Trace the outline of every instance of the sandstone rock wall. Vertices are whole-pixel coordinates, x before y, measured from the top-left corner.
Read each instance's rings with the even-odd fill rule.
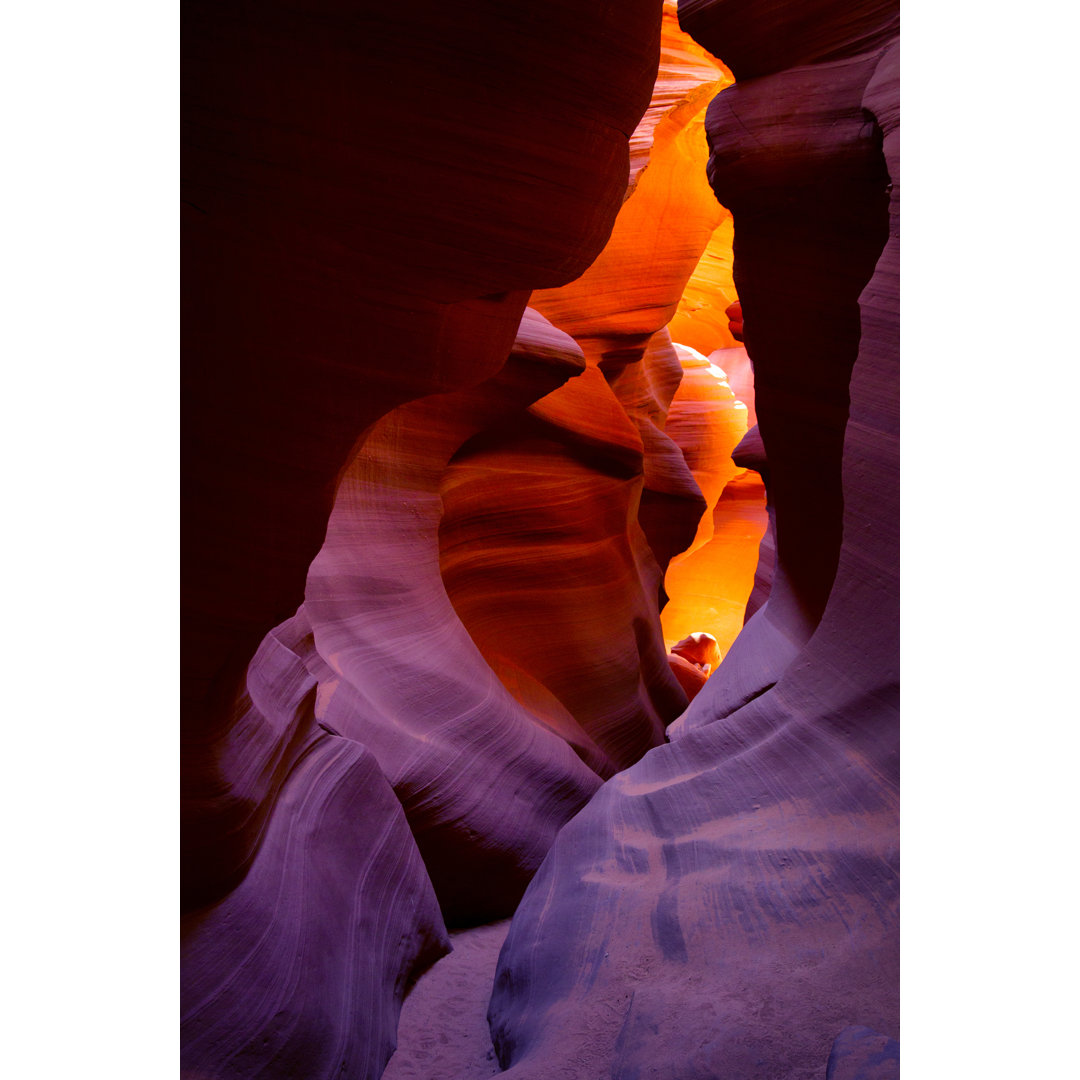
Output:
[[[721,653],[725,654],[743,625],[743,614],[753,582],[759,542],[767,524],[763,487],[760,477],[735,464],[731,455],[747,431],[748,409],[736,396],[724,371],[692,348],[677,345],[684,374],[668,415],[665,431],[683,450],[685,459],[707,502],[692,543],[670,560],[664,581],[669,600],[662,612],[663,635],[669,647],[692,632],[706,632],[716,637]]]
[[[311,5],[194,0],[185,6],[183,31],[184,467],[183,656],[185,800],[185,887],[189,904],[219,897],[238,880],[253,851],[268,795],[249,830],[239,832],[228,808],[235,779],[223,771],[222,756],[236,736],[233,702],[260,639],[301,604],[308,567],[321,545],[336,480],[361,432],[404,401],[484,381],[505,362],[530,289],[569,282],[596,258],[621,204],[628,179],[627,141],[648,104],[658,58],[660,13],[652,1],[594,8],[563,0],[521,9],[485,0],[460,9],[428,1],[376,10],[331,0]]]
[[[836,1038],[854,1023],[892,1039],[898,1031],[898,479],[897,426],[898,74],[894,8],[883,5],[759,5],[740,0],[684,3],[685,26],[729,62],[739,82],[719,95],[709,109],[710,179],[735,218],[735,279],[744,310],[746,346],[755,367],[758,421],[766,453],[777,546],[773,591],[663,745],[607,783],[561,834],[515,915],[502,956],[489,1016],[500,1061],[514,1080],[555,1075],[642,1075],[657,1069],[672,1080],[823,1076]]]
[[[600,781],[569,745],[508,695],[459,626],[438,577],[437,461],[459,445],[400,408],[408,401],[478,389],[464,404],[481,412],[512,348],[530,289],[559,286],[580,274],[603,248],[627,188],[629,139],[649,102],[657,66],[661,11],[647,0],[597,7],[561,0],[520,8],[485,0],[462,7],[427,2],[378,9],[330,0],[307,5],[193,0],[183,12],[184,443],[183,696],[184,1069],[191,1077],[378,1075],[393,1045],[397,1011],[406,982],[446,946],[429,874],[445,906],[512,903],[558,827]],[[349,493],[375,475],[378,494],[363,507],[372,530],[343,561],[345,580],[334,580],[334,540],[351,525]],[[509,370],[507,393],[523,406],[569,377],[566,360],[543,355],[528,378]],[[405,520],[417,533],[396,555],[378,542]],[[406,595],[394,635],[380,637],[399,586]],[[350,584],[364,593],[364,613],[340,607]],[[435,435],[418,457],[399,438]],[[512,805],[484,805],[493,782]],[[462,756],[462,732],[488,749]],[[340,511],[326,532],[336,488]]]
[[[892,9],[771,6],[762,20],[745,0],[683,5],[701,45],[680,30],[671,2],[416,5],[400,8],[194,1],[185,7],[185,410],[183,1067],[185,1078],[378,1076],[390,1054],[405,986],[448,947],[445,927],[507,916],[518,903],[489,1012],[500,1058],[514,1076],[772,1077],[820,1073],[838,1032],[851,1023],[895,1035],[895,248],[899,169]],[[768,474],[776,572],[727,658],[691,704],[666,663],[660,609],[667,570],[671,620],[727,566],[748,590],[761,495],[748,465]],[[744,302],[746,351],[711,316],[696,325],[703,351],[730,355],[731,385],[693,388],[669,329],[693,278],[715,288],[733,215],[737,242],[731,286]],[[746,426],[730,386],[750,387],[745,354],[753,358],[758,425],[726,461]],[[691,580],[689,568],[738,527],[740,548]]]

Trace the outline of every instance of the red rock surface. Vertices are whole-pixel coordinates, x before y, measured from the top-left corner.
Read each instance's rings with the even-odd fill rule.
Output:
[[[490,1012],[496,1049],[509,1078],[662,1074],[675,1080],[767,1080],[824,1075],[836,1037],[855,1023],[891,1039],[898,1032],[898,446],[898,69],[893,8],[775,5],[756,23],[757,4],[687,4],[709,26],[725,26],[725,38],[702,40],[756,77],[722,92],[709,109],[710,178],[736,218],[736,277],[757,384],[757,408],[775,514],[778,562],[772,594],[671,733],[672,741],[608,782],[561,834],[518,909],[501,958]],[[790,57],[785,50],[809,36],[807,50]],[[792,40],[777,32],[791,18]]]
[[[694,140],[703,139],[702,125],[704,108],[717,92],[734,81],[730,71],[722,61],[708,52],[679,25],[676,0],[663,0],[659,65],[648,108],[632,134],[630,142],[630,174],[625,197],[631,196],[642,173],[652,162],[654,149],[661,147],[690,125]]]
[[[644,448],[638,430],[601,374],[593,368],[532,407],[526,416],[500,424],[460,449],[446,472],[441,489],[446,512],[440,529],[442,574],[453,605],[489,664],[523,703],[538,710],[600,776],[608,777],[663,741],[664,728],[685,706],[665,667],[656,602],[659,572],[634,513],[641,492]]]
[[[730,322],[729,312],[738,299],[733,277],[734,220],[729,210],[722,208],[723,215],[690,278],[681,296],[677,310],[668,326],[673,340],[707,356],[719,349],[731,349],[741,340],[739,324]]]
[[[648,146],[648,160],[635,175],[606,247],[583,275],[560,289],[534,291],[529,303],[579,342],[590,365],[598,368],[638,430],[644,451],[644,482],[637,515],[662,573],[671,557],[689,545],[705,507],[680,451],[664,432],[667,410],[680,380],[681,367],[666,327],[677,311],[685,286],[725,212],[716,202],[703,174],[708,152],[703,130],[704,110],[712,94],[732,81],[727,69],[693,42],[678,26],[674,4],[664,4],[660,65],[650,107],[631,140],[632,160],[639,162]]]

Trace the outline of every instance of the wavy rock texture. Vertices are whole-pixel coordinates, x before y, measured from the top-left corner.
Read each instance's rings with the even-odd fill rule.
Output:
[[[665,431],[679,446],[705,498],[707,507],[691,546],[671,559],[664,581],[669,600],[662,613],[663,633],[668,646],[696,630],[714,635],[724,655],[743,626],[743,611],[752,587],[759,543],[767,522],[762,481],[737,466],[730,456],[746,432],[747,408],[732,391],[724,371],[687,346],[676,345],[684,376],[670,408]]]
[[[637,428],[644,447],[644,483],[638,516],[662,572],[672,556],[690,544],[705,506],[680,452],[663,430],[668,406],[680,380],[681,368],[665,327],[674,315],[689,278],[725,212],[718,206],[703,174],[708,152],[703,133],[704,109],[711,95],[731,82],[730,72],[679,30],[674,4],[664,5],[660,66],[650,108],[632,139],[632,152],[639,160],[647,140],[649,156],[617,218],[608,244],[583,276],[557,290],[535,290],[529,302],[579,342],[589,363],[601,371]]]
[[[895,456],[897,231],[889,232],[887,182],[898,207],[896,79],[891,8],[774,2],[689,3],[705,47],[680,32],[671,2],[410,5],[404,8],[192,0],[185,8],[185,400],[183,1065],[187,1079],[379,1076],[389,1059],[404,988],[447,948],[446,928],[508,915],[532,878],[502,953],[489,1015],[497,1052],[513,1077],[806,1077],[855,1066],[896,1028]],[[720,668],[690,703],[666,658],[658,609],[663,572],[694,539],[708,498],[738,521],[739,479],[721,459],[718,432],[671,408],[683,368],[667,328],[696,270],[723,292],[720,248],[732,213],[739,227],[732,282],[743,300],[777,543],[773,587]],[[732,345],[711,317],[697,320],[703,352]],[[706,49],[739,58],[740,85]],[[851,1023],[885,1035],[837,1039]],[[738,468],[756,455],[744,437]]]
[[[679,26],[676,0],[663,0],[659,66],[649,105],[630,138],[630,174],[624,198],[628,199],[634,192],[641,174],[650,163],[654,149],[659,149],[680,133],[688,122],[700,121],[699,116],[718,91],[735,80],[723,62],[706,51]]]
[[[561,834],[516,912],[502,956],[489,1013],[497,1052],[510,1078],[662,1075],[670,1080],[824,1078],[834,1039],[854,1023],[893,1038],[898,1029],[898,560],[898,70],[892,9],[815,4],[809,9],[772,5],[763,23],[748,17],[761,6],[720,1],[712,24],[724,24],[725,41],[706,39],[743,76],[736,57],[769,56],[786,11],[800,32],[810,10],[813,47],[845,58],[791,70],[768,70],[723,92],[709,109],[710,176],[737,223],[736,269],[776,518],[778,566],[768,611],[782,582],[792,602],[771,624],[786,646],[788,660],[766,635],[735,660],[746,632],[670,733],[673,740],[608,782]],[[812,568],[787,541],[804,527],[792,478],[799,475],[821,501],[829,526],[817,539]],[[813,325],[821,332],[809,345],[797,328]],[[800,471],[799,452],[814,458],[814,470]],[[746,21],[722,21],[728,11],[747,13]]]
[[[737,346],[739,340],[732,334],[726,309],[738,299],[733,277],[734,218],[726,208],[722,208],[723,216],[693,271],[680,299],[677,310],[668,327],[673,340],[707,356],[719,349],[731,349]]]
[[[528,313],[506,366],[476,389],[429,397],[394,410],[371,428],[341,480],[322,549],[310,568],[304,610],[311,622],[316,649],[329,670],[321,676],[316,713],[321,721],[370,748],[401,800],[448,921],[481,921],[509,914],[563,822],[582,806],[601,780],[570,747],[576,740],[587,758],[594,744],[569,717],[528,713],[504,688],[460,622],[443,585],[438,558],[443,476],[449,461],[470,438],[493,427],[518,426],[528,405],[582,370],[585,364],[574,342],[535,313]]]
[[[303,749],[280,782],[257,854],[242,882],[221,901],[186,915],[182,923],[181,980],[182,1075],[189,1080],[260,1076],[378,1076],[394,1048],[399,1007],[406,983],[449,947],[436,899],[400,805],[371,754],[359,744],[315,727],[311,712],[317,684],[306,667],[312,639],[300,614],[267,638],[249,669],[250,709],[261,709],[269,722],[292,728]],[[249,760],[254,770],[260,759],[253,753]]]
[[[647,542],[635,519],[645,452],[637,430],[600,372],[592,369],[539,402],[525,415],[489,429],[457,451],[440,486],[445,509],[440,533],[442,573],[451,602],[489,664],[515,696],[563,736],[594,771],[604,778],[638,760],[646,750],[663,742],[665,728],[685,704],[666,672],[656,601],[659,574]]]
[[[183,241],[185,254],[183,403],[185,420],[183,618],[184,885],[188,905],[219,898],[238,881],[257,844],[257,827],[239,836],[227,810],[234,778],[221,763],[229,745],[244,738],[233,707],[248,662],[266,632],[297,610],[309,567],[321,544],[336,480],[361,432],[404,401],[484,381],[504,363],[530,289],[561,285],[580,274],[602,248],[625,194],[628,140],[648,104],[658,59],[660,15],[654,0],[584,7],[575,0],[548,0],[525,9],[485,0],[460,8],[426,0],[377,10],[332,0],[310,5],[193,0],[184,7]]]
[[[861,336],[858,295],[872,273],[888,234],[888,178],[875,124],[861,109],[862,93],[878,56],[873,52],[842,61],[802,67],[732,87],[710,105],[710,176],[737,218],[736,273],[744,320],[745,347],[753,360],[758,425],[769,462],[769,495],[775,517],[776,561],[768,604],[755,614],[726,659],[732,694],[722,709],[732,708],[772,685],[815,632],[832,588],[841,543],[844,503],[841,488],[841,464],[851,376]],[[807,326],[826,326],[827,332],[807,334]]]
[[[334,0],[305,5],[193,0],[184,9],[184,371],[183,820],[185,1063],[192,1076],[378,1076],[392,1047],[396,1012],[407,979],[446,945],[427,870],[449,912],[466,903],[472,916],[511,904],[559,826],[600,782],[569,745],[504,691],[457,622],[438,577],[438,454],[447,457],[486,420],[488,407],[521,409],[580,369],[563,347],[536,347],[499,382],[531,288],[560,286],[583,272],[606,242],[628,184],[628,140],[648,104],[658,59],[660,11],[652,0],[597,7],[553,0],[521,9],[486,0],[462,8],[424,1],[375,11]],[[362,609],[337,609],[337,585],[315,578],[310,604],[298,611],[312,560],[320,550],[340,473],[359,452],[359,481],[379,473],[389,487],[368,505],[371,533],[341,558],[349,585],[369,585]],[[461,407],[443,432],[414,431],[399,407],[424,397],[436,416],[439,401]],[[358,660],[349,622],[372,621],[359,638],[386,628],[394,604],[408,617]],[[409,574],[378,543],[405,521],[417,533],[405,546]],[[398,443],[399,459],[387,462],[387,446],[415,434],[424,452]],[[315,681],[322,684],[317,708],[342,726],[321,728],[314,715]],[[465,733],[483,749],[460,760]],[[342,708],[354,690],[360,712]]]
[[[665,641],[672,640],[699,629],[715,635],[724,657],[745,623],[745,610],[754,586],[759,559],[760,546],[767,532],[768,522],[764,486],[759,476],[750,471],[740,471],[724,488],[709,516],[713,529],[707,541],[688,554],[673,559],[665,579],[665,588],[670,598],[662,613]]]
[[[681,451],[664,433],[667,410],[683,372],[664,327],[701,252],[721,214],[704,179],[703,110],[709,98],[731,76],[678,29],[673,4],[663,14],[660,67],[650,106],[631,141],[631,185],[607,246],[582,278],[558,290],[535,290],[530,303],[578,341],[588,364],[586,372],[532,405],[525,414],[479,432],[455,452],[440,487],[445,512],[440,527],[442,575],[452,604],[489,666],[518,702],[566,740],[596,775],[609,777],[664,740],[664,727],[685,708],[686,698],[666,663],[656,606],[663,566],[690,542],[705,505]]]

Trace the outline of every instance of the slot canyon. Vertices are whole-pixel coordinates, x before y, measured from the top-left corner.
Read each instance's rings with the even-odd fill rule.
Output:
[[[384,3],[187,0],[182,10],[183,464],[181,807],[181,1073],[185,1080],[475,1080],[893,1080],[899,1073],[899,14],[894,0],[557,0]]]

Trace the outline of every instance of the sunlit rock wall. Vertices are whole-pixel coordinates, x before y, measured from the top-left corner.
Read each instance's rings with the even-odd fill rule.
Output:
[[[853,1024],[886,1048],[898,1034],[898,69],[896,8],[887,4],[755,4],[745,0],[692,0],[681,5],[685,27],[730,64],[737,79],[709,108],[710,180],[735,219],[735,281],[743,307],[746,346],[755,368],[756,404],[775,518],[778,561],[771,593],[662,746],[608,782],[561,834],[515,915],[504,949],[489,1013],[497,1052],[509,1078],[661,1075],[670,1080],[773,1080],[820,1077],[841,1057]],[[899,1075],[891,1049],[881,1076]]]
[[[664,432],[667,410],[682,375],[666,326],[675,314],[688,280],[725,213],[716,201],[703,174],[708,150],[704,135],[704,110],[712,95],[731,82],[730,72],[679,29],[674,3],[664,4],[660,65],[651,105],[631,141],[632,161],[645,160],[619,213],[608,244],[584,274],[561,289],[534,291],[530,303],[579,342],[589,364],[599,369],[639,431],[644,451],[643,483],[638,518],[662,573],[671,557],[690,545],[705,506],[679,449]]]
[[[669,599],[661,614],[664,638],[669,647],[692,632],[712,633],[724,655],[742,627],[745,606],[752,587],[759,544],[767,522],[761,477],[736,465],[730,456],[747,431],[747,407],[734,393],[723,370],[692,349],[677,344],[684,376],[670,408],[665,431],[680,447],[708,505],[691,545],[671,560],[665,576],[665,590]]]
[[[738,299],[733,276],[734,218],[726,208],[722,208],[723,215],[712,235],[682,294],[677,310],[669,324],[669,330],[674,341],[692,348],[708,357],[714,350],[733,348],[739,344],[730,331],[726,308]]]
[[[723,214],[705,180],[704,110],[713,93],[732,80],[726,69],[679,30],[674,3],[664,7],[659,69],[649,108],[631,138],[631,183],[607,245],[587,271],[566,287],[534,291],[529,303],[580,344],[588,370],[529,408],[526,416],[479,434],[456,453],[443,481],[442,572],[453,606],[487,661],[516,700],[556,728],[571,733],[579,756],[605,778],[664,740],[664,728],[685,708],[686,699],[665,658],[658,610],[664,567],[691,543],[707,506],[679,446],[665,432],[668,408],[682,378],[682,366],[666,329],[689,277]]]

